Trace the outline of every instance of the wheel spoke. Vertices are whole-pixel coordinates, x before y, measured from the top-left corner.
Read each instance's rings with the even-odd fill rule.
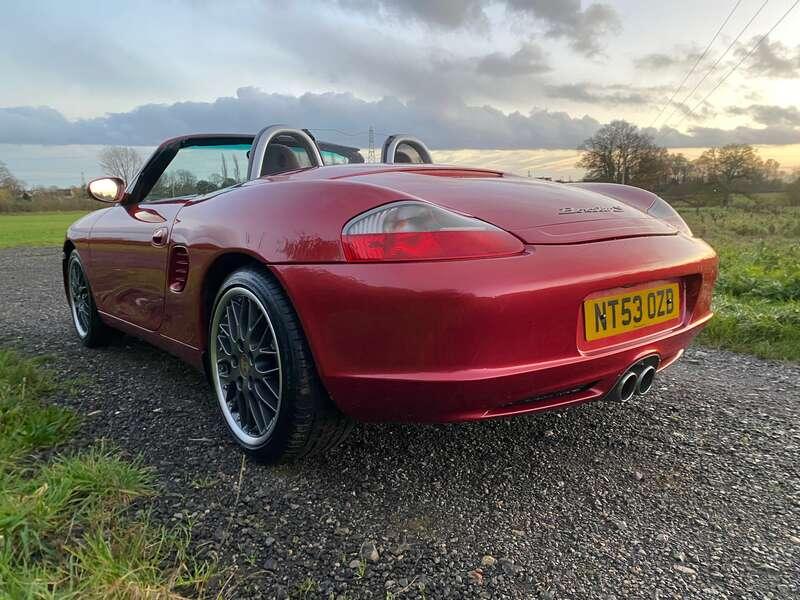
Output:
[[[229,336],[220,333],[217,337],[218,348],[223,352],[226,356],[231,357],[233,356],[233,345]]]
[[[238,318],[231,303],[225,308],[226,312],[227,320],[229,324],[230,337],[233,342],[239,337],[239,323]]]
[[[274,399],[263,394],[260,388],[260,383],[269,390],[271,397],[271,390],[267,384],[263,380],[254,384],[254,388],[255,395],[259,402],[264,405],[270,410],[273,415],[277,413],[277,404]]]
[[[247,312],[249,304],[249,300],[244,297],[240,297],[238,304],[238,309],[234,304],[234,312],[237,316],[237,341],[242,342],[245,340]]]
[[[243,390],[238,390],[236,398],[237,400],[237,406],[239,414],[240,427],[247,432],[250,426],[250,413],[246,398]]]
[[[253,422],[258,434],[264,433],[270,420],[264,415],[263,410],[259,402],[254,398],[249,389],[245,388],[243,390]]]

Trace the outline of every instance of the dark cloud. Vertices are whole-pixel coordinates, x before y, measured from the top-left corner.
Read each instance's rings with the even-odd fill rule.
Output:
[[[771,42],[768,37],[757,47],[749,59],[744,63],[748,73],[754,76],[781,79],[794,79],[800,77],[800,46],[792,48],[779,41]],[[746,55],[757,42],[759,38],[754,38],[749,43],[743,44],[737,49],[737,53],[740,57]]]
[[[339,4],[344,8],[353,10],[366,15],[372,13],[401,20],[414,20],[429,25],[450,29],[465,27],[485,28],[488,24],[488,19],[484,11],[485,0],[449,0],[445,1],[435,0],[339,0]]]
[[[405,132],[418,134],[435,148],[571,148],[594,132],[600,124],[590,117],[574,118],[562,112],[535,110],[526,115],[518,112],[507,114],[490,106],[476,107],[454,103],[443,109],[423,101],[403,102],[395,98],[386,98],[376,101],[365,101],[348,94],[305,94],[300,97],[266,93],[253,88],[241,88],[235,97],[224,97],[211,102],[184,102],[162,105],[145,105],[124,113],[114,113],[98,118],[69,121],[54,109],[45,107],[0,108],[0,143],[95,144],[153,145],[171,136],[202,131],[253,132],[271,123],[288,123],[303,127],[340,130],[359,134],[351,137],[335,131],[319,131],[324,139],[364,146],[366,142],[366,131],[370,124],[382,133]]]
[[[362,0],[339,0],[339,4],[346,9],[356,10],[363,15],[375,14],[381,17],[387,16],[401,20],[412,20],[426,25],[448,29],[471,28],[485,29],[488,25],[488,18],[484,8],[493,4],[504,4],[514,18],[521,17],[544,23],[548,36],[565,38],[574,50],[586,55],[594,55],[602,49],[601,38],[622,28],[618,13],[610,6],[602,3],[592,3],[586,9],[582,9],[580,0]]]
[[[456,102],[443,106],[419,100],[403,101],[390,97],[368,102],[346,93],[306,94],[299,96],[272,94],[253,88],[240,88],[234,97],[223,97],[211,102],[188,102],[143,105],[128,112],[114,113],[101,117],[71,121],[50,107],[0,108],[0,143],[154,145],[171,136],[208,131],[253,132],[271,123],[283,123],[315,129],[321,138],[363,147],[367,143],[366,131],[371,124],[380,134],[404,132],[420,135],[432,148],[447,149],[467,148],[482,149],[571,149],[593,134],[602,124],[589,116],[573,117],[564,112],[535,109],[526,114],[515,112],[508,114],[490,106],[470,106]],[[784,123],[761,128],[741,127],[731,130],[695,127],[686,135],[673,129],[650,130],[662,144],[673,146],[702,146],[724,143],[800,143],[800,129]]]
[[[497,52],[489,54],[477,61],[476,72],[491,77],[515,77],[543,73],[551,69],[541,48],[531,43],[525,43],[515,53],[508,55]]]
[[[357,91],[361,94],[377,96],[390,95],[405,99],[423,99],[431,103],[448,105],[461,102],[469,104],[522,102],[531,103],[531,93],[540,87],[542,74],[551,70],[545,54],[538,45],[526,41],[511,53],[500,52],[472,55],[456,54],[452,49],[440,46],[407,43],[400,34],[369,30],[347,31],[332,22],[316,21],[307,25],[306,35],[300,36],[286,28],[278,28],[270,39],[280,46],[299,71],[328,87]],[[385,47],[388,51],[374,51]]]
[[[542,89],[547,97],[562,99],[589,104],[616,105],[622,104],[633,105],[640,105],[652,102],[652,90],[643,91],[631,86],[600,86],[584,82],[578,83],[555,85],[545,85]]]
[[[789,106],[785,107],[772,105],[755,104],[747,107],[730,107],[727,112],[734,115],[740,115],[749,116],[756,122],[767,126],[776,127],[800,127],[800,109],[795,106]]]
[[[610,5],[595,2],[582,11],[580,0],[506,0],[508,10],[517,14],[544,21],[548,27],[547,34],[552,37],[563,37],[568,40],[573,50],[588,56],[594,55],[602,50],[601,38],[621,30],[621,21],[618,14]]]
[[[800,143],[800,128],[781,126],[772,126],[760,128],[742,126],[732,129],[726,129],[706,127],[690,127],[687,134],[672,128],[663,127],[659,130],[651,129],[644,130],[653,135],[658,144],[668,147],[696,147],[717,146],[734,143],[741,144],[791,144]]]

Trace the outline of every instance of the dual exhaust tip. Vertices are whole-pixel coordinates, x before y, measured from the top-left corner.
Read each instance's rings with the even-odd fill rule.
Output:
[[[634,395],[644,395],[650,391],[654,382],[656,373],[657,361],[654,365],[652,361],[646,361],[633,366],[624,373],[611,393],[611,398],[622,402],[626,402],[632,399]]]

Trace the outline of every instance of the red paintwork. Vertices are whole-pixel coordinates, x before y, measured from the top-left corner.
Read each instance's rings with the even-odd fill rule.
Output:
[[[676,359],[711,316],[711,294],[717,271],[717,256],[707,244],[645,214],[630,204],[646,208],[653,202],[629,188],[592,190],[508,176],[497,172],[428,165],[380,165],[360,164],[317,168],[256,180],[209,198],[113,206],[89,215],[70,227],[68,237],[81,253],[103,320],[160,346],[201,368],[207,341],[206,277],[228,254],[244,255],[266,266],[282,284],[299,315],[324,385],[341,410],[359,419],[433,421],[476,419],[529,412],[581,402],[606,395],[626,368],[643,357],[658,354],[662,368]],[[526,244],[522,254],[501,258],[398,263],[347,263],[340,240],[343,225],[362,211],[400,199],[421,199],[483,219],[515,234]],[[679,321],[588,344],[583,337],[582,301],[589,296],[665,280],[681,281],[684,311]],[[168,253],[177,244],[188,249],[190,265],[186,288],[176,293],[167,287]],[[168,243],[160,248],[151,244],[155,229],[168,227]],[[608,210],[558,215],[561,207]]]

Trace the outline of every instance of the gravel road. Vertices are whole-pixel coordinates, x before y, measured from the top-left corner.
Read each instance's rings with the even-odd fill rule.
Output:
[[[106,437],[156,468],[163,493],[156,500],[156,517],[165,522],[194,520],[198,551],[219,558],[234,574],[228,593],[235,597],[384,598],[799,598],[800,589],[800,367],[696,347],[660,377],[652,394],[624,405],[600,402],[561,412],[485,423],[438,426],[359,425],[344,446],[329,456],[274,469],[246,462],[228,438],[203,377],[167,354],[125,336],[103,351],[82,348],[72,330],[60,280],[60,252],[49,249],[0,250],[3,297],[0,307],[0,344],[54,357],[51,365],[63,378],[78,378],[79,395],[58,399],[84,414],[83,443]]]

